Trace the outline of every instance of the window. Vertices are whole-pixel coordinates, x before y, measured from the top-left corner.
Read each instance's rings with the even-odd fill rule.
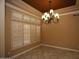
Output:
[[[29,44],[31,43],[30,34],[30,24],[24,24],[24,45]]]
[[[12,49],[16,49],[22,47],[26,45],[31,44],[35,42],[40,41],[40,23],[39,25],[40,21],[36,19],[35,18],[35,17],[27,15],[15,10],[12,10],[10,21],[11,23],[11,45]]]
[[[12,46],[11,44],[12,48],[17,48],[23,46],[23,34],[22,23],[14,21],[11,21],[11,38]]]

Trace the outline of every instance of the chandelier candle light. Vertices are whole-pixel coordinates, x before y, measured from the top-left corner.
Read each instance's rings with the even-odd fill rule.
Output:
[[[49,12],[45,12],[42,16],[42,20],[46,23],[50,23],[50,22],[52,19],[54,23],[55,23],[59,21],[59,14],[58,13],[54,13],[53,9],[49,9],[51,10]],[[49,1],[49,5],[51,2],[52,1]],[[50,8],[50,5],[49,6]]]

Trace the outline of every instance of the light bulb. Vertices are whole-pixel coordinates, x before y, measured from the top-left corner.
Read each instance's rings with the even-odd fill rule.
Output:
[[[46,18],[45,16],[45,21],[48,20],[47,16]]]
[[[59,14],[57,12],[54,16],[59,19]]]
[[[54,13],[53,9],[50,9],[50,14],[54,15]]]
[[[51,17],[50,16],[47,12],[47,17]]]
[[[42,19],[45,19],[45,15],[42,15]]]
[[[46,12],[44,14],[46,17],[48,13]]]
[[[42,16],[42,20],[44,18],[43,14]]]

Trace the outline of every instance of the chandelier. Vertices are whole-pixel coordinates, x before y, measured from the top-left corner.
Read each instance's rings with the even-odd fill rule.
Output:
[[[50,0],[49,1],[49,7],[50,11],[49,12],[45,12],[42,16],[42,21],[43,19],[44,23],[50,23],[51,21],[52,19],[54,23],[57,23],[59,20],[59,14],[58,13],[54,13],[53,9],[50,8],[50,5],[52,1]]]

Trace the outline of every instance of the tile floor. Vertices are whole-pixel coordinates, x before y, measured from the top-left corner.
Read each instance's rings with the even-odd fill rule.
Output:
[[[62,50],[54,48],[43,46],[41,46],[28,52],[13,59],[79,59],[79,53],[70,51]]]

